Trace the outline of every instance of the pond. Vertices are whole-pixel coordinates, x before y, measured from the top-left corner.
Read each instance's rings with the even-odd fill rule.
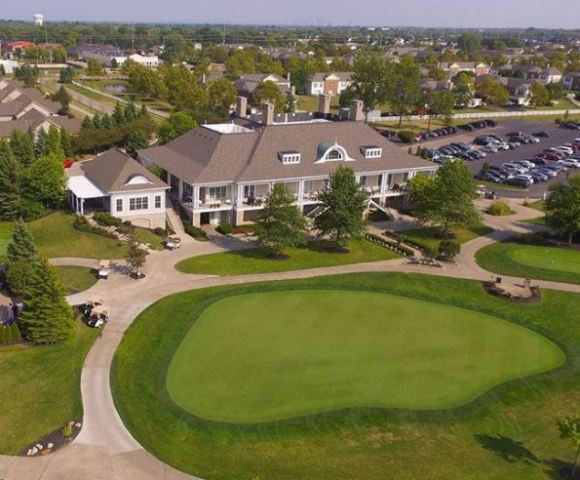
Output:
[[[105,90],[106,90],[111,93],[116,94],[122,94],[126,92],[126,86],[122,84],[109,84],[105,86]]]

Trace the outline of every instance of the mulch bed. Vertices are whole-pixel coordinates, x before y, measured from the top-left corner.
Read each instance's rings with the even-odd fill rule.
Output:
[[[491,295],[502,298],[514,303],[535,303],[541,301],[541,294],[539,286],[531,286],[530,288],[531,296],[526,298],[508,295],[505,291],[498,288],[496,283],[492,281],[483,281],[482,284],[485,291]]]
[[[80,432],[82,427],[82,423],[77,421],[78,422],[68,422],[72,427],[72,435],[68,437],[65,437],[62,432],[63,428],[54,431],[23,449],[18,455],[27,457],[47,455],[69,444],[77,437]]]

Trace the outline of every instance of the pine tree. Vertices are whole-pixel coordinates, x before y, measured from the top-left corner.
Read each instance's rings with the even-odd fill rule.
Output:
[[[36,269],[36,277],[31,289],[31,295],[25,302],[25,308],[20,320],[26,339],[36,344],[54,344],[63,342],[74,336],[74,319],[72,309],[65,299],[64,294],[64,288],[61,283],[54,268],[49,265],[47,259],[42,259]]]
[[[131,132],[127,140],[126,150],[128,154],[134,158],[136,158],[138,150],[148,147],[149,143],[147,136],[142,130],[138,129]]]
[[[38,253],[32,233],[28,229],[22,219],[19,219],[15,225],[11,240],[7,248],[7,255],[10,264],[19,260],[23,260],[32,263],[36,262],[38,258]]]
[[[93,119],[89,116],[88,115],[84,117],[81,123],[81,130],[87,130],[93,128],[94,128],[94,126]]]
[[[126,123],[127,122],[131,122],[137,119],[138,115],[137,109],[135,104],[133,100],[131,100],[127,105],[124,114]]]
[[[304,243],[305,233],[305,220],[297,207],[293,204],[293,200],[284,184],[275,184],[267,200],[260,219],[258,225],[257,231],[259,244],[274,254],[279,256],[283,248],[296,246]]]
[[[112,121],[110,116],[106,114],[103,114],[102,118],[101,116],[101,125],[100,125],[102,129],[111,129],[113,125]]]
[[[33,236],[27,228],[24,222],[20,219],[15,226],[11,241],[7,247],[8,265],[6,278],[11,291],[14,295],[20,296],[27,298],[32,294],[31,289],[35,281],[36,273],[36,268],[39,262],[39,258]]]
[[[149,115],[149,112],[144,102],[143,104],[142,102],[141,107],[139,114],[139,118],[144,117]]]
[[[61,144],[63,152],[66,158],[69,158],[73,156],[72,143],[71,136],[68,130],[64,128],[61,131]]]
[[[92,128],[99,129],[101,128],[101,117],[99,113],[95,113],[92,119]]]
[[[112,121],[115,127],[116,126],[120,126],[124,124],[125,122],[125,115],[122,107],[120,103],[121,102],[117,102],[115,106],[115,108],[112,114]]]
[[[52,155],[61,161],[64,159],[64,153],[61,142],[61,137],[59,129],[54,126],[50,126],[44,150],[42,155]]]
[[[46,149],[46,145],[48,141],[48,134],[44,129],[40,129],[40,130],[36,137],[35,146],[34,144],[35,157],[38,158],[45,155]]]
[[[59,157],[53,154],[41,157],[32,165],[27,173],[24,188],[26,196],[29,200],[33,200],[47,207],[58,207],[63,203],[66,184],[66,177],[62,161],[62,157]]]
[[[0,219],[7,220],[13,220],[18,217],[20,202],[20,183],[19,166],[12,152],[10,144],[4,139],[0,139]]]
[[[19,130],[14,130],[11,135],[10,144],[13,153],[17,161],[21,167],[26,168],[30,166],[36,160],[33,135],[29,132],[23,132]]]

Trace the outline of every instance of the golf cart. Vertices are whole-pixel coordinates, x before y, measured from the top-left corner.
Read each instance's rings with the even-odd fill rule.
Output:
[[[98,278],[101,279],[108,279],[108,277],[110,273],[111,265],[111,261],[109,260],[100,260],[98,266]]]
[[[165,244],[166,248],[170,250],[174,250],[180,248],[181,244],[181,238],[177,236],[171,236],[166,239]]]
[[[84,304],[82,308],[82,312],[85,316],[89,316],[93,308],[97,306],[101,306],[105,303],[104,302],[102,298],[97,296],[93,296],[88,298],[85,304]]]
[[[103,327],[108,320],[109,319],[107,311],[104,305],[95,305],[91,310],[88,316],[87,322],[88,326],[95,328],[99,328]]]

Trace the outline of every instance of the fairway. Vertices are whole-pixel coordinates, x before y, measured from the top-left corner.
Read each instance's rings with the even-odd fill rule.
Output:
[[[580,251],[562,248],[511,243],[497,243],[484,248],[476,253],[476,259],[478,264],[489,271],[509,275],[580,284]]]
[[[498,384],[558,367],[566,360],[563,352],[549,340],[526,328],[480,312],[391,294],[345,290],[290,290],[229,296],[212,304],[203,311],[178,348],[169,366],[166,383],[169,395],[177,405],[200,418],[231,423],[252,423],[267,422],[354,407],[377,407],[415,409],[445,409],[468,403]]]

